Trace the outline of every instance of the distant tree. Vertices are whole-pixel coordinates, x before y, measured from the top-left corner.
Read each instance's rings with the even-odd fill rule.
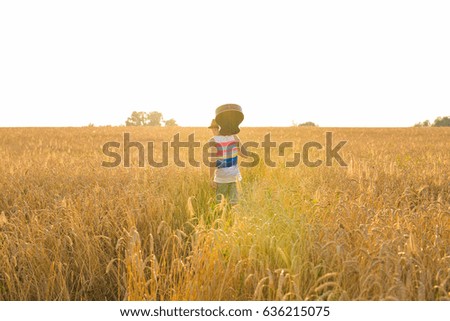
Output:
[[[155,111],[153,111],[147,114],[148,125],[151,126],[161,126],[161,121],[163,120],[163,116],[162,113]]]
[[[427,121],[417,123],[413,126],[415,127],[430,127],[431,125],[430,121],[429,120],[425,120]]]
[[[148,117],[147,113],[140,111],[142,112],[133,111],[131,115],[126,121],[126,126],[143,126],[148,125]]]
[[[435,127],[450,127],[450,117],[448,116],[444,117],[440,117],[436,118],[432,126]]]
[[[172,119],[166,120],[164,122],[166,127],[171,127],[178,126],[178,125],[175,120],[176,119],[170,118]]]
[[[147,113],[142,111],[138,112],[137,111],[133,111],[130,117],[129,116],[124,125],[129,126],[161,126],[161,123],[163,119],[163,117],[162,113],[155,111],[154,111]]]
[[[436,118],[432,125],[429,120],[423,121],[425,122],[420,122],[414,125],[414,127],[450,127],[450,116],[446,116],[444,117],[440,117]]]
[[[318,125],[313,122],[307,121],[309,122],[305,122],[298,125],[298,127],[318,127]]]

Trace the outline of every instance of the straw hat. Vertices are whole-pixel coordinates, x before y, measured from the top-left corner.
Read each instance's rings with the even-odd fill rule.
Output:
[[[240,106],[236,104],[224,104],[226,105],[219,106],[216,110],[216,115],[215,120],[220,127],[220,135],[232,135],[236,134],[240,132],[239,125],[244,120],[244,115]]]

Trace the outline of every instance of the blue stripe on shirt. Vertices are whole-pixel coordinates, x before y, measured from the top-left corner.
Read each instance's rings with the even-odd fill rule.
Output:
[[[231,167],[237,165],[237,161],[238,157],[236,155],[235,157],[226,159],[217,160],[216,163],[216,167],[219,168],[226,168]]]

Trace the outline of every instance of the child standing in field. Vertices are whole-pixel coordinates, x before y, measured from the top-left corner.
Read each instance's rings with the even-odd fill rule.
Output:
[[[216,118],[212,120],[210,127],[214,135],[210,141],[213,147],[213,152],[214,166],[210,166],[210,172],[211,186],[216,189],[216,200],[219,204],[224,197],[232,206],[238,204],[238,196],[237,183],[242,179],[238,165],[238,156],[246,157],[241,151],[241,143],[237,133],[240,131],[238,126],[242,121],[244,117],[240,106],[235,104],[228,104],[220,106],[216,110]]]

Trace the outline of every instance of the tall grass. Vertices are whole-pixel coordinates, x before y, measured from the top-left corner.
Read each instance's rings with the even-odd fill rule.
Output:
[[[342,139],[349,141],[341,152],[348,167],[333,166],[284,168],[282,158],[278,158],[278,167],[272,168],[263,165],[242,169],[241,202],[233,209],[224,204],[215,205],[207,168],[188,167],[138,168],[136,156],[131,167],[103,168],[101,162],[108,159],[101,152],[102,144],[112,140],[123,142],[123,131],[131,132],[131,139],[143,142],[169,140],[178,130],[183,138],[193,132],[204,143],[209,137],[208,130],[195,128],[172,129],[168,128],[17,128],[0,130],[0,300],[450,300],[450,130],[442,128],[380,129],[342,129],[296,128],[242,129],[241,139],[260,141],[269,130],[276,141],[290,140],[296,142],[296,150],[301,151],[301,143],[313,140],[324,143],[326,131],[333,131],[335,141]],[[324,157],[318,150],[314,157]]]

